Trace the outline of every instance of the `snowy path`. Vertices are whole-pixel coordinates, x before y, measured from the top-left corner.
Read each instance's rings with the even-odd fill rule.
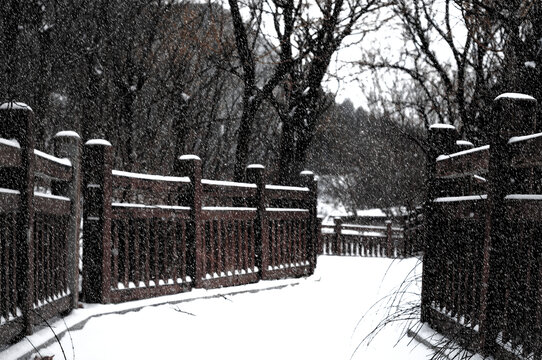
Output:
[[[400,284],[408,272],[416,267],[417,260],[411,259],[393,262],[389,259],[332,257],[320,256],[315,276],[302,280],[300,285],[280,289],[235,295],[224,298],[201,299],[174,305],[160,305],[120,315],[114,314],[90,319],[82,330],[71,332],[76,357],[72,353],[72,343],[67,335],[62,338],[62,343],[68,359],[86,360],[153,359],[322,359],[350,359],[354,350],[361,340],[382,318],[386,312],[383,306],[377,306],[361,323],[356,330],[356,324],[374,303]],[[362,345],[354,355],[353,359],[425,359],[432,355],[429,350],[405,337],[396,345],[397,341],[405,330],[405,323],[399,323],[388,328],[375,338],[369,347]],[[63,359],[60,347],[56,344],[41,351],[42,355],[56,354],[55,359]],[[414,286],[410,288],[419,292],[419,286]],[[422,271],[419,265],[415,271]]]

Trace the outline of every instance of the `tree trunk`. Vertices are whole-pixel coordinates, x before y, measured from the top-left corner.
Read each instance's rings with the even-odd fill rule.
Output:
[[[252,127],[256,111],[256,107],[250,99],[245,97],[243,107],[243,111],[240,123],[239,132],[237,138],[238,139],[236,151],[236,158],[234,172],[234,181],[244,181],[245,168],[248,164],[248,156]]]

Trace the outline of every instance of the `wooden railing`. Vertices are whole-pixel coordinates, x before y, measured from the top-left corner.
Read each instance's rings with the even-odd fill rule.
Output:
[[[432,128],[430,134],[433,145],[433,163],[427,210],[427,244],[423,262],[422,320],[471,349],[499,359],[538,358],[542,355],[542,246],[539,240],[542,232],[542,182],[542,133],[529,134],[541,130],[535,119],[536,100],[528,96],[517,94],[506,94],[495,98],[493,113],[494,122],[491,145],[454,153],[454,144],[457,134],[453,128]]]
[[[201,179],[201,160],[194,155],[181,156],[175,166],[176,176],[157,176],[123,172],[111,169],[111,145],[103,140],[90,140],[85,147],[83,165],[86,170],[84,179],[85,199],[85,228],[83,266],[83,294],[88,302],[117,302],[185,291],[195,287],[209,288],[245,284],[265,279],[274,279],[308,275],[313,272],[316,260],[316,185],[312,172],[301,173],[305,186],[294,187],[288,186],[265,185],[264,166],[252,165],[247,168],[247,182],[243,183]]]
[[[72,132],[60,132],[54,138],[57,157],[34,150],[32,127],[33,112],[24,104],[11,103],[0,106],[0,133],[9,140],[0,140],[0,343],[12,341],[32,332],[32,326],[76,306],[78,294],[78,272],[79,194],[80,180],[79,169],[80,141],[78,135]]]
[[[113,303],[187,291],[195,287],[209,288],[244,284],[270,279],[305,276],[312,274],[316,265],[317,245],[316,195],[317,185],[312,172],[301,172],[297,186],[281,186],[266,184],[264,166],[252,165],[247,168],[245,183],[202,179],[201,161],[197,156],[185,155],[176,160],[173,176],[151,175],[120,171],[112,169],[112,145],[104,140],[90,140],[82,148],[79,136],[71,131],[58,133],[54,139],[56,157],[34,150],[32,127],[33,112],[25,104],[11,103],[0,106],[0,345],[12,342],[33,331],[33,325],[77,307],[79,292],[79,234],[81,215],[80,203],[83,199],[83,216],[82,299],[87,302]]]
[[[418,253],[421,249],[421,242],[423,239],[423,231],[421,209],[413,212],[399,223],[394,224],[392,220],[386,220],[381,222],[385,225],[366,225],[355,223],[344,223],[342,218],[336,218],[333,225],[321,225],[320,253],[324,255],[354,256],[371,257],[387,257],[391,258],[400,257],[408,257]]]

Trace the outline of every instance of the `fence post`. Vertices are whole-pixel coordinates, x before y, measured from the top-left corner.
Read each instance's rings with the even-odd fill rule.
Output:
[[[428,133],[428,147],[426,163],[427,168],[426,197],[424,205],[425,222],[426,226],[424,239],[421,247],[424,251],[423,262],[423,267],[421,303],[421,322],[429,322],[429,311],[432,300],[440,285],[439,282],[438,272],[439,266],[438,262],[441,255],[441,221],[435,213],[435,208],[432,201],[442,193],[436,177],[436,159],[439,155],[453,153],[456,149],[456,143],[458,134],[454,126],[445,124],[435,124],[430,127]]]
[[[342,229],[343,219],[339,217],[335,217],[334,221],[335,225],[334,231],[335,235],[335,237],[332,246],[332,251],[334,255],[342,255]]]
[[[110,299],[111,279],[111,205],[112,191],[112,147],[109,142],[99,139],[94,139],[86,142],[84,149],[82,167],[84,171],[83,193],[84,199],[84,235],[83,240],[84,244],[83,259],[83,279],[82,294],[86,302],[108,303]]]
[[[318,230],[319,223],[317,217],[317,181],[312,171],[305,170],[300,173],[301,184],[309,189],[309,192],[307,204],[309,211],[309,224],[308,224],[310,239],[307,250],[309,258],[310,268],[310,274],[313,274],[316,266],[318,252],[317,252],[320,236]]]
[[[16,274],[18,293],[18,305],[21,310],[25,335],[31,335],[33,320],[34,270],[34,209],[33,205],[34,189],[34,143],[33,124],[34,114],[30,107],[21,103],[11,102],[0,105],[0,133],[2,137],[17,140],[20,146],[20,166],[16,168],[2,168],[0,172],[0,187],[20,191],[20,206],[18,211],[16,236],[17,242],[17,270]]]
[[[265,166],[258,164],[252,164],[247,166],[246,173],[247,182],[256,184],[257,188],[255,203],[257,210],[254,229],[255,231],[255,249],[256,265],[259,270],[259,275],[260,279],[266,279],[269,263],[269,231],[268,218],[266,209],[265,188]]]
[[[77,308],[79,291],[79,241],[81,210],[81,169],[80,165],[82,149],[81,148],[81,140],[78,134],[72,131],[61,131],[56,134],[53,139],[55,143],[55,156],[67,158],[72,162],[72,179],[67,185],[53,190],[59,194],[67,197],[71,200],[70,215],[68,221],[67,237],[68,241],[67,251],[68,277],[68,288],[70,292],[72,300],[71,308]]]
[[[390,220],[386,220],[386,225],[387,243],[386,256],[389,258],[393,258],[394,256],[392,255],[393,249],[393,245],[392,240],[393,242],[392,235],[392,221]]]
[[[187,272],[191,279],[193,287],[202,287],[202,281],[205,275],[205,250],[202,235],[202,223],[201,219],[202,203],[202,163],[199,157],[195,155],[182,155],[177,160],[175,166],[175,173],[179,176],[187,176],[190,180],[190,186],[185,203],[190,205],[191,209],[190,214],[190,220],[187,229]]]
[[[505,296],[505,273],[507,272],[505,258],[514,254],[508,253],[510,247],[508,241],[509,234],[505,208],[505,200],[509,187],[514,181],[514,174],[510,167],[511,152],[507,143],[512,136],[520,136],[530,134],[536,130],[536,100],[530,96],[519,94],[503,94],[494,99],[492,111],[492,116],[494,123],[490,137],[489,166],[489,174],[485,236],[484,245],[482,283],[480,298],[480,348],[486,354],[491,354],[500,328],[502,315],[502,307],[506,300]]]

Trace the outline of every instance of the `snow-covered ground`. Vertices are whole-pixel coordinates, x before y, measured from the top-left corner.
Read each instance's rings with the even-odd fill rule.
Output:
[[[418,274],[422,271],[417,259],[396,260],[373,258],[320,256],[315,274],[309,278],[290,283],[285,288],[199,299],[173,304],[164,304],[122,314],[111,314],[91,318],[82,329],[64,335],[61,340],[67,359],[85,360],[154,359],[342,359],[425,359],[434,354],[429,349],[404,335],[409,324],[405,322],[394,323],[384,329],[368,344],[362,341],[388,314],[388,300],[377,302],[393,293],[408,275]],[[403,297],[403,307],[419,299],[420,283],[410,283],[409,294]],[[41,355],[55,355],[56,360],[64,358],[60,346],[56,343],[40,351]],[[78,310],[70,316],[77,316],[77,312],[94,311],[113,305],[91,305],[86,309]],[[243,287],[218,290],[224,294]],[[266,282],[258,288],[270,287],[274,282]],[[189,298],[191,293],[177,295]],[[62,326],[57,322],[57,331]]]

